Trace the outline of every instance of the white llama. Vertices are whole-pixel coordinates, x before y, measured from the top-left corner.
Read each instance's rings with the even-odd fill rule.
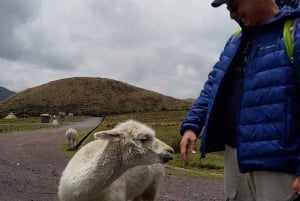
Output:
[[[78,134],[76,130],[73,128],[68,128],[65,134],[67,139],[68,150],[74,150],[75,146],[76,139]]]
[[[94,134],[96,139],[82,147],[73,157],[69,162],[64,171],[60,180],[58,194],[60,201],[151,201],[155,200],[156,195],[161,176],[163,175],[163,167],[161,164],[173,159],[173,149],[155,137],[155,132],[149,127],[143,124],[133,120],[129,120],[118,125],[111,130],[98,132]]]

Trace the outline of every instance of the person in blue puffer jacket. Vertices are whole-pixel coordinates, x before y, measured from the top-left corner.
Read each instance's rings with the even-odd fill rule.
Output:
[[[292,61],[286,53],[283,35],[283,26],[286,20],[291,18],[295,19],[300,18],[300,8],[297,8],[298,2],[288,5],[277,5],[274,0],[214,0],[211,6],[216,7],[226,3],[231,18],[238,22],[242,30],[241,34],[233,34],[227,42],[224,49],[209,75],[203,89],[181,124],[180,131],[182,138],[180,144],[184,165],[188,166],[188,158],[187,154],[189,147],[194,153],[197,138],[204,127],[200,148],[202,157],[211,152],[218,151],[224,151],[224,174],[225,200],[252,201],[287,201],[293,193],[300,193],[300,25],[296,19],[293,29],[294,57]]]

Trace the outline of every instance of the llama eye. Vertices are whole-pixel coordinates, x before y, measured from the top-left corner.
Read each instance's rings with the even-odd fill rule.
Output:
[[[143,144],[144,143],[148,141],[150,139],[148,137],[144,136],[145,137],[141,137],[140,140]]]
[[[150,139],[150,137],[146,135],[141,135],[143,136],[139,136],[139,138],[138,138],[141,143],[145,143],[149,141]]]

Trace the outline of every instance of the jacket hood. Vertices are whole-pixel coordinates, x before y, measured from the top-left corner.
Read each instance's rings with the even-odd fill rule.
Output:
[[[276,4],[277,4],[279,8],[281,8],[285,6],[288,6],[293,8],[297,8],[299,6],[300,2],[300,0],[276,0]]]
[[[300,7],[298,3],[297,4],[294,2],[299,2],[297,1],[290,1],[294,3],[291,6],[290,4],[292,3],[286,4],[281,4],[277,6],[279,6],[280,10],[276,15],[264,24],[265,25],[271,24],[275,23],[279,21],[285,21],[286,19],[293,18],[300,18]],[[243,22],[237,19],[236,21],[240,26],[242,28],[244,27]],[[298,5],[297,6],[297,7],[294,6]],[[278,4],[278,2],[276,3]],[[300,0],[299,1],[300,2]]]
[[[265,24],[267,24],[282,20],[285,20],[289,18],[299,18],[300,16],[300,7],[294,8],[291,7],[287,5],[286,5],[282,7],[281,7],[280,11],[272,18]]]

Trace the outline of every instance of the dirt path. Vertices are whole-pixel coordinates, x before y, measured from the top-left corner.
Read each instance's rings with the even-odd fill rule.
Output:
[[[49,129],[10,134],[0,134],[0,201],[57,201],[57,189],[58,183],[61,173],[70,158],[66,156],[59,150],[59,144],[65,140],[64,132],[69,126],[78,129],[76,130],[92,129],[100,122],[100,118],[89,118],[81,122],[76,123],[53,129]],[[222,181],[218,179],[198,178],[193,178],[170,175],[166,175],[162,183],[158,201],[215,201],[222,200],[223,190]]]

